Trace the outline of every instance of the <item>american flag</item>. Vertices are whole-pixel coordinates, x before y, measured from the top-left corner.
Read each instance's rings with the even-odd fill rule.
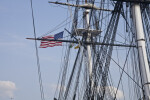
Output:
[[[62,46],[62,42],[56,41],[41,41],[41,43],[40,48],[44,48],[58,46]],[[42,37],[42,39],[46,39],[59,40],[63,38],[63,31],[54,35],[50,35],[48,36]]]

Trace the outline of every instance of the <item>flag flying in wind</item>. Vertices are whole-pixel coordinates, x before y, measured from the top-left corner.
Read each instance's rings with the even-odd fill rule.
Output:
[[[41,43],[40,48],[44,48],[58,46],[62,46],[62,42],[58,41],[41,41]],[[63,37],[63,31],[54,35],[51,35],[47,36],[41,38],[43,39],[48,39],[57,40],[61,40]]]

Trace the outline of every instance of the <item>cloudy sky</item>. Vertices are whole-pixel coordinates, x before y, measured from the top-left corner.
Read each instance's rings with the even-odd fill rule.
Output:
[[[31,37],[33,37],[33,32],[31,12],[30,4],[30,0],[0,0],[0,56],[0,100],[8,100],[12,97],[16,100],[41,100],[40,97],[40,92],[38,80],[38,76],[36,63],[36,59],[34,41],[28,40],[26,40],[26,38]],[[49,100],[53,98],[53,94],[55,89],[58,77],[59,70],[60,64],[59,64],[61,56],[61,47],[56,47],[52,48],[44,49],[39,49],[39,52],[41,68],[43,83],[45,94],[45,100]],[[55,6],[48,4],[48,0],[33,0],[33,4],[35,19],[35,23],[37,36],[40,36],[44,34],[52,29],[61,22],[63,21],[65,16],[61,16],[66,13],[61,10],[65,11],[66,9],[59,8]],[[56,33],[59,32],[63,30],[63,28],[61,29],[56,31]],[[38,41],[38,47],[40,43]],[[51,33],[51,34],[55,34],[55,33]],[[57,10],[58,12],[55,11]]]
[[[9,100],[13,97],[13,100],[41,100],[40,96],[40,92],[38,78],[38,74],[36,62],[35,47],[34,41],[29,40],[25,39],[28,38],[33,37],[33,33],[32,18],[31,13],[30,0],[0,0],[0,100]],[[62,54],[62,47],[52,47],[54,48],[40,49],[39,47],[39,54],[41,67],[42,77],[44,89],[45,96],[45,100],[52,100],[55,90],[58,78],[58,76],[60,69],[60,63]],[[33,0],[33,5],[35,21],[36,33],[38,37],[39,37],[51,30],[66,18],[66,9],[52,5],[53,4],[48,4],[48,0]],[[50,34],[54,34],[63,30],[64,30],[64,27],[63,27]],[[38,42],[38,47],[40,44],[40,42]],[[121,91],[118,92],[122,95]]]

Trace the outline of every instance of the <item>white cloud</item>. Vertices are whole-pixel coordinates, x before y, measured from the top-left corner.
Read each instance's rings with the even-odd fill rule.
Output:
[[[14,91],[16,90],[16,86],[15,83],[14,83],[10,81],[0,81],[0,98],[4,98],[8,97],[11,98],[9,97],[14,97]]]
[[[109,90],[112,91],[111,96],[114,97],[115,97],[115,95],[116,91],[117,91],[116,98],[119,99],[123,98],[123,92],[122,91],[118,89],[118,92],[117,89],[117,88],[109,86],[107,87],[106,88],[107,93]]]
[[[116,97],[118,99],[122,99],[123,97],[123,92],[122,91],[118,89],[118,92],[117,89],[117,88],[111,86],[107,86],[106,88],[105,86],[105,91],[106,89],[105,93],[109,95],[106,95],[113,98],[115,97],[116,90],[117,92]],[[101,87],[98,88],[101,89]]]
[[[59,84],[58,86],[55,84],[50,84],[48,85],[47,83],[47,87],[48,91],[52,92],[48,94],[51,94],[52,98],[54,96],[54,92],[57,91],[58,92],[59,91],[61,86]],[[106,93],[108,97],[113,98],[115,97],[115,95],[117,88],[111,86],[107,86],[105,87],[106,89],[105,93]],[[118,89],[117,94],[116,96],[117,100],[122,100],[123,98],[123,92],[122,91]],[[67,88],[65,87],[61,87],[65,90]],[[98,90],[102,88],[100,87],[96,89],[98,89]],[[46,96],[49,97],[49,96],[50,95]],[[57,89],[57,90],[56,91],[56,89]],[[52,94],[53,94],[53,95],[52,96]]]

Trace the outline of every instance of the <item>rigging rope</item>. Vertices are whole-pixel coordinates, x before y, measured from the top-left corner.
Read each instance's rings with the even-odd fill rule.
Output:
[[[118,83],[117,89],[115,95],[114,100],[116,99],[116,97],[119,87],[121,81],[121,77],[122,78],[125,67],[126,63],[127,63],[127,59],[129,55],[131,48],[132,47],[130,47],[127,53],[126,59],[124,63],[124,65],[122,69],[121,75]],[[136,81],[134,79],[133,81],[140,87]],[[132,41],[133,41],[133,40],[132,39]],[[132,42],[131,43],[132,45]]]
[[[40,65],[38,53],[37,40],[35,40],[35,44],[36,54],[37,62],[38,74],[39,78],[40,90],[41,96],[41,100],[45,100],[44,95],[43,87],[42,83],[42,79],[41,74]],[[33,8],[32,4],[32,0],[30,0],[31,6],[32,16],[33,26],[34,34],[34,38],[36,38],[35,24],[34,17]]]
[[[118,54],[118,48],[116,47],[117,56],[118,64],[120,64],[120,62]],[[122,79],[121,81],[121,85],[123,92],[124,95],[125,92],[124,91]],[[119,67],[119,72],[121,75],[121,71]],[[125,96],[123,95],[124,97],[124,100],[125,100]]]
[[[116,65],[129,77],[138,87],[142,89],[142,87],[129,75],[117,62],[111,57],[107,54]],[[132,43],[131,42],[131,44],[132,44]],[[131,48],[131,47],[130,46],[130,48]],[[103,49],[102,48],[102,50],[103,50]]]

